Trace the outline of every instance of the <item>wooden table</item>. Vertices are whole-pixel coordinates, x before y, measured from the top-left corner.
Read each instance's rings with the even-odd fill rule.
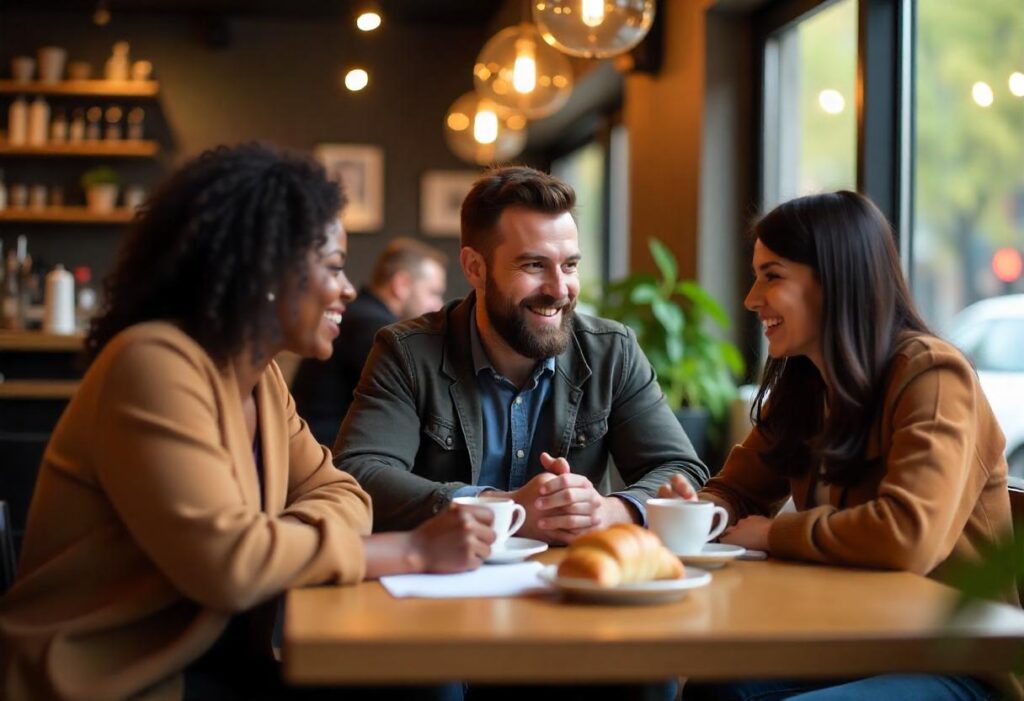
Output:
[[[682,676],[694,678],[841,677],[903,671],[981,674],[1006,670],[1024,647],[1024,613],[1008,606],[983,603],[969,616],[951,625],[947,617],[956,593],[932,580],[906,573],[865,571],[771,561],[737,562],[714,572],[711,585],[693,591],[681,602],[647,606],[609,606],[568,603],[554,594],[520,598],[468,599],[394,599],[377,583],[289,591],[284,630],[284,672],[293,683],[428,683],[457,679],[480,682],[614,682]],[[550,562],[562,557],[556,550],[540,556]]]

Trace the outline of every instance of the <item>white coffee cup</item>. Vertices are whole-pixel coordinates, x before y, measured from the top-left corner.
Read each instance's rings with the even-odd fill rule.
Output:
[[[690,555],[699,554],[706,543],[721,534],[728,524],[728,512],[723,508],[709,501],[688,501],[677,498],[656,498],[646,501],[647,515],[650,528],[662,541],[671,552],[678,555]],[[712,524],[716,515],[721,518],[712,530]]]
[[[496,538],[491,547],[493,553],[504,549],[508,538],[522,527],[525,522],[526,516],[525,508],[509,498],[480,496],[478,497],[457,497],[452,502],[463,505],[481,506],[490,510],[494,516],[492,525]]]

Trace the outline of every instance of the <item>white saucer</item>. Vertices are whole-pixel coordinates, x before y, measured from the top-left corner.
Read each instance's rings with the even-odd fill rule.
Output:
[[[548,544],[535,539],[516,537],[509,537],[504,549],[500,551],[493,551],[485,562],[489,564],[502,564],[522,561],[533,555],[543,552],[548,549]]]
[[[590,603],[625,604],[651,604],[675,601],[683,598],[689,589],[707,586],[712,578],[710,573],[694,567],[686,568],[684,578],[671,580],[659,580],[621,585],[617,587],[602,587],[591,580],[557,577],[557,566],[551,565],[541,572],[540,577],[551,584],[569,598]]]
[[[746,549],[740,546],[717,543],[708,543],[703,547],[701,552],[697,554],[675,554],[686,564],[696,564],[706,568],[714,568],[721,567],[728,562],[740,557],[746,553]]]

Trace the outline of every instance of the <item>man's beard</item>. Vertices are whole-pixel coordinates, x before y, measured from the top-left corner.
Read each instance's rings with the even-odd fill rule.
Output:
[[[524,357],[540,360],[559,355],[565,351],[571,339],[572,316],[576,303],[575,299],[564,298],[560,300],[546,295],[536,295],[525,299],[517,305],[512,299],[502,294],[494,283],[492,277],[487,277],[485,307],[491,324],[510,347]],[[558,308],[562,316],[560,324],[557,328],[546,327],[538,331],[532,331],[526,320],[526,315],[534,313],[527,309],[531,307],[551,307]]]

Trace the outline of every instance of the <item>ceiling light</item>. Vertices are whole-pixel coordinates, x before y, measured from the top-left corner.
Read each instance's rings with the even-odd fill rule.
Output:
[[[531,119],[549,115],[561,108],[567,101],[572,91],[573,78],[571,65],[567,57],[544,42],[533,24],[525,22],[500,31],[487,42],[479,54],[474,67],[474,83],[480,95],[519,112]]]
[[[361,68],[356,68],[348,71],[344,78],[345,87],[352,92],[357,92],[363,90],[369,84],[369,77],[367,71]]]
[[[523,115],[480,95],[473,90],[456,99],[445,116],[445,137],[449,147],[456,156],[470,163],[486,165],[504,162],[518,155],[526,144],[526,120]]]
[[[638,44],[646,35],[654,21],[656,0],[544,0],[533,3],[533,18],[545,42],[568,54],[588,58],[606,58],[626,52]]]

